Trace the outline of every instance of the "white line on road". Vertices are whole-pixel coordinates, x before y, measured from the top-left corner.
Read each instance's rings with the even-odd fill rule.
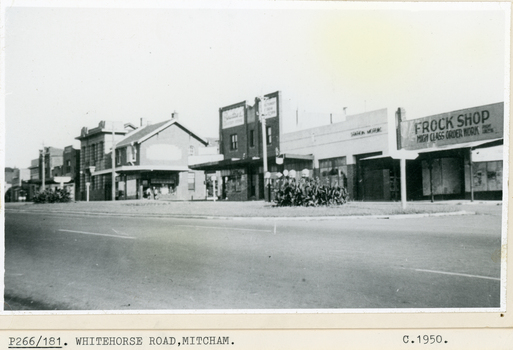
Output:
[[[451,275],[467,277],[476,278],[487,279],[500,281],[500,278],[497,278],[485,276],[475,275],[458,273],[450,272],[439,271],[420,269],[414,269],[412,270],[423,272],[427,272],[434,273]]]
[[[224,227],[205,226],[195,225],[185,225],[181,224],[183,225],[174,225],[177,226],[191,227],[198,228],[206,228],[217,229],[230,230],[249,231],[269,232],[272,232],[272,230],[251,229],[244,228]]]
[[[65,232],[77,233],[89,235],[103,236],[116,238],[129,239],[136,239],[135,237],[125,236],[114,235],[97,233],[87,232],[81,231],[67,230],[63,229],[59,229],[58,231]]]

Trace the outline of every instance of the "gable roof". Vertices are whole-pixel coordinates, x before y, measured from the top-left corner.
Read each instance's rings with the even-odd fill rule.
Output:
[[[137,129],[133,131],[124,138],[119,141],[116,145],[116,147],[122,147],[127,146],[133,143],[139,143],[143,142],[149,138],[165,129],[174,124],[180,127],[206,145],[208,144],[208,141],[202,138],[191,131],[182,124],[175,119],[171,119],[166,121],[148,125],[144,127]]]

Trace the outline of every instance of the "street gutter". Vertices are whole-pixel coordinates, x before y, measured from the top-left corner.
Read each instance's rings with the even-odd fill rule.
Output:
[[[228,216],[206,215],[167,214],[155,214],[147,213],[143,214],[144,217],[159,218],[199,219],[216,220],[297,220],[312,221],[319,220],[372,219],[407,219],[429,217],[456,216],[465,215],[475,215],[476,213],[463,210],[462,211],[433,213],[403,214],[383,215],[358,215],[336,216],[267,216],[263,217],[249,216]],[[119,213],[97,212],[73,211],[41,210],[35,209],[27,210],[6,208],[5,211],[20,212],[41,213],[64,214],[87,216],[108,216],[133,217],[135,213]]]

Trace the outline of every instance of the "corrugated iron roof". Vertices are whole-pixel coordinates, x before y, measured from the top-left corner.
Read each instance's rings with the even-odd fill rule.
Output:
[[[167,123],[171,123],[173,120],[166,120],[166,121],[148,125],[139,129],[137,129],[118,142],[115,147],[121,147],[129,145],[134,142],[136,142],[145,137],[151,134],[161,127]]]

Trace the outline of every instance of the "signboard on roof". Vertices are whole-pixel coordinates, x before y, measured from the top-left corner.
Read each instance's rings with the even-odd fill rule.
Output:
[[[222,111],[222,128],[224,129],[244,124],[244,108],[245,107],[242,106],[238,107]]]
[[[492,104],[445,113],[401,122],[401,147],[407,150],[412,150],[436,147],[476,141],[484,141],[494,139],[503,138],[504,110],[504,103],[500,103]]]
[[[263,117],[268,118],[276,117],[278,115],[277,110],[277,97],[271,97],[273,98],[268,98],[264,99],[263,104]]]

